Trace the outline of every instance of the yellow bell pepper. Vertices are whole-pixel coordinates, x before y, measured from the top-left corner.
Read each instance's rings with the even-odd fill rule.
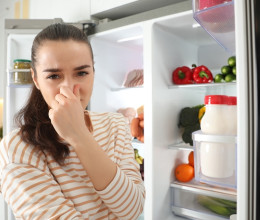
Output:
[[[206,108],[204,105],[203,107],[199,109],[198,117],[199,121],[200,123],[201,121],[201,120],[205,113],[206,109]]]

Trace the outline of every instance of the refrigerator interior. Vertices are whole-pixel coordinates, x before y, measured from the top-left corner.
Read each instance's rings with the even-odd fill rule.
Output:
[[[237,192],[226,190],[213,189],[199,185],[193,181],[186,185],[175,180],[174,169],[179,163],[186,163],[189,152],[193,150],[192,146],[183,143],[180,129],[178,128],[179,114],[182,108],[203,104],[205,95],[218,94],[236,96],[236,83],[218,83],[185,85],[177,86],[172,83],[172,71],[177,67],[186,65],[190,67],[194,63],[198,65],[206,65],[211,69],[214,75],[220,72],[221,66],[225,65],[230,54],[207,34],[202,28],[198,26],[192,15],[192,10],[155,19],[91,35],[91,43],[94,51],[95,67],[95,84],[93,90],[93,94],[90,105],[90,111],[115,111],[123,107],[138,107],[144,103],[145,125],[145,143],[137,145],[145,159],[145,175],[146,199],[144,215],[144,219],[178,219],[177,215],[194,219],[205,219],[209,216],[204,207],[190,205],[190,201],[175,204],[173,197],[178,195],[180,199],[190,193],[190,197],[194,194],[210,195],[225,199],[227,194],[235,202]],[[144,68],[144,84],[142,88],[121,88],[126,73],[135,68]],[[227,219],[211,212],[210,219]],[[129,37],[129,41],[120,42],[118,40]]]

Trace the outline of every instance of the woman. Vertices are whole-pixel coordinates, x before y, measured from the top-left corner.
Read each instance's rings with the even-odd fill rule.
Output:
[[[99,113],[89,112],[84,110],[88,104],[91,96],[94,78],[94,66],[92,50],[87,38],[82,31],[71,25],[55,24],[46,28],[37,35],[32,45],[32,76],[34,84],[27,104],[19,113],[17,117],[19,128],[6,136],[2,141],[0,147],[0,187],[2,194],[18,219],[137,219],[143,210],[145,191],[139,171],[139,167],[135,160],[129,130],[122,115],[115,113]]]

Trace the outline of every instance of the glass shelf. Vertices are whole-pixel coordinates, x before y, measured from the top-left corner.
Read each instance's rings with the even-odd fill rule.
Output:
[[[235,189],[223,188],[206,184],[198,182],[194,180],[191,181],[187,183],[184,183],[176,181],[172,182],[170,186],[171,188],[175,188],[184,190],[200,194],[201,195],[205,195],[233,201],[236,201],[237,196],[237,192]]]
[[[168,148],[174,150],[193,150],[193,146],[189,146],[191,145],[183,142],[179,142],[181,143],[173,144],[169,145]]]
[[[225,82],[221,83],[211,83],[197,84],[193,84],[177,85],[169,85],[168,87],[169,89],[184,88],[191,88],[198,87],[202,88],[209,87],[214,87],[229,86],[235,86],[236,84],[236,82]]]
[[[136,89],[145,88],[142,86],[137,86],[135,87],[125,87],[111,88],[111,91],[118,91],[123,90]]]

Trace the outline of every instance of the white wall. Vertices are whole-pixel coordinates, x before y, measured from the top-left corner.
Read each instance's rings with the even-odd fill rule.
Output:
[[[38,19],[45,18],[43,19],[54,18],[61,18],[66,22],[74,22],[82,20],[86,20],[90,19],[90,0],[36,0],[30,0],[30,5],[29,12],[30,18]]]

